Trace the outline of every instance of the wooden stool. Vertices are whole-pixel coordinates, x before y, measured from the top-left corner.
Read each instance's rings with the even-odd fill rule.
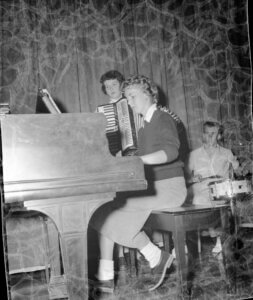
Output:
[[[171,232],[173,236],[176,255],[178,263],[178,275],[180,287],[183,287],[187,282],[188,269],[186,265],[185,248],[185,244],[186,232],[191,231],[197,231],[213,227],[220,226],[224,229],[227,224],[229,208],[229,205],[210,206],[198,205],[192,205],[190,206],[171,208],[166,211],[153,211],[147,221],[145,226],[149,226],[154,230],[158,230]],[[170,251],[168,241],[165,245],[165,250]]]

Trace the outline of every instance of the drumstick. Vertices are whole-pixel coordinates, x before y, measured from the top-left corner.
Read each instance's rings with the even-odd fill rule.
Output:
[[[200,182],[202,182],[208,179],[217,179],[224,178],[222,176],[218,175],[214,175],[210,176],[201,178],[200,179],[199,181],[193,181],[189,182],[190,185]]]
[[[202,181],[209,179],[222,178],[222,176],[218,175],[213,175],[215,176],[210,176],[201,178],[201,182]]]

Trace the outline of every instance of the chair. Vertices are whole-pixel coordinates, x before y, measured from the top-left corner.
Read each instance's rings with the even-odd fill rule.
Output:
[[[212,206],[194,205],[188,205],[190,206],[172,208],[166,211],[153,211],[145,224],[154,230],[158,230],[172,233],[178,266],[177,270],[180,286],[184,287],[187,282],[188,269],[186,264],[185,247],[186,232],[195,231],[199,232],[201,230],[207,229],[211,226],[220,226],[225,229],[228,223],[228,217],[229,205]],[[168,238],[165,241],[165,250],[170,251],[170,244]]]
[[[67,298],[66,285],[62,285],[63,277],[61,274],[61,262],[59,244],[59,236],[54,224],[47,216],[35,211],[27,211],[19,207],[14,207],[6,210],[5,220],[6,236],[6,244],[7,250],[9,275],[22,274],[39,271],[44,271],[49,294],[49,299],[56,299]],[[12,287],[10,291],[12,293],[16,287]]]

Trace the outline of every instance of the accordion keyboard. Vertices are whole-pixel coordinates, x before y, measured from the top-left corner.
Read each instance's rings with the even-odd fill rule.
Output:
[[[107,120],[107,124],[106,131],[109,143],[109,148],[111,153],[114,154],[121,150],[123,155],[133,155],[129,153],[136,153],[137,147],[137,137],[133,112],[128,104],[127,99],[123,98],[114,103],[107,104],[98,106],[96,111],[104,114]]]

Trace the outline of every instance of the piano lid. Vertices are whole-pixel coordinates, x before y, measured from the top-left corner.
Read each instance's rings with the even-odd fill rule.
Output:
[[[146,189],[146,185],[143,164],[139,157],[114,157],[109,153],[108,144],[105,132],[106,124],[106,119],[103,114],[93,113],[69,113],[60,115],[44,114],[8,115],[1,121],[3,176],[5,202],[12,202],[66,196],[96,193]]]

